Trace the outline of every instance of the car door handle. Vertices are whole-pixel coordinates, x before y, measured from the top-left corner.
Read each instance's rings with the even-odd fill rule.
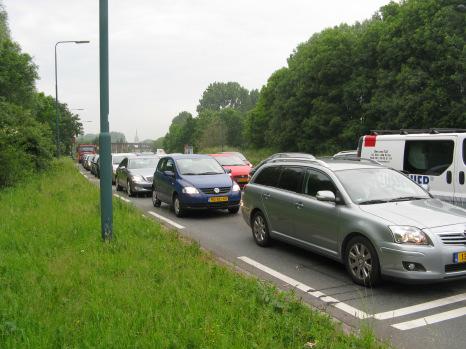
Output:
[[[304,204],[300,202],[296,203],[295,204],[296,208],[298,209],[302,209],[304,206]]]
[[[465,175],[464,171],[460,171],[459,174],[459,183],[462,185],[464,185],[465,181]]]
[[[264,193],[263,196],[264,199],[267,200],[272,197],[271,196],[271,195],[267,193]]]
[[[447,184],[451,184],[452,182],[452,173],[451,171],[447,171],[446,176],[446,178]]]

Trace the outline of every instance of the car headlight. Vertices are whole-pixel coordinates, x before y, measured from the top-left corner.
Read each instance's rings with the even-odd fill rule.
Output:
[[[133,176],[131,177],[133,182],[136,183],[145,183],[145,181],[143,177],[138,175]]]
[[[426,234],[420,229],[415,227],[409,226],[389,226],[389,230],[390,229],[394,237],[394,241],[397,243],[404,244],[425,245],[429,245],[430,242]]]
[[[235,192],[241,191],[240,190],[240,188],[238,184],[236,183],[234,183],[232,187],[232,191]]]
[[[197,189],[193,187],[184,187],[182,191],[184,192],[182,193],[189,194],[199,194],[199,193],[198,189]]]

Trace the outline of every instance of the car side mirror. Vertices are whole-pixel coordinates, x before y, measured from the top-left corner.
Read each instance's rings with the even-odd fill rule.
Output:
[[[227,174],[231,174],[232,170],[230,169],[225,169],[225,171]]]
[[[167,170],[163,172],[165,173],[164,174],[169,177],[175,177],[175,173],[173,171]]]
[[[321,191],[318,191],[316,195],[316,199],[320,201],[329,202],[335,202],[336,200],[335,194],[331,191],[325,190]]]

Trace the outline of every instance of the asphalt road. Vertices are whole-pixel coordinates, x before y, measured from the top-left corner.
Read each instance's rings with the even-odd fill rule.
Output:
[[[199,211],[190,213],[184,218],[177,218],[168,206],[164,204],[159,208],[153,207],[150,197],[128,197],[125,193],[115,192],[117,197],[139,208],[143,214],[175,229],[185,236],[199,242],[202,247],[210,251],[215,255],[264,280],[269,280],[282,289],[295,289],[296,294],[305,302],[328,313],[339,320],[355,328],[365,324],[373,328],[379,338],[388,340],[398,348],[466,348],[466,281],[454,281],[446,283],[422,285],[408,285],[387,281],[376,288],[369,289],[355,285],[347,275],[343,265],[307,251],[279,242],[274,243],[272,247],[262,248],[254,243],[250,229],[243,220],[241,214],[230,214],[225,211]],[[98,185],[98,180],[80,166],[81,173],[92,182]]]

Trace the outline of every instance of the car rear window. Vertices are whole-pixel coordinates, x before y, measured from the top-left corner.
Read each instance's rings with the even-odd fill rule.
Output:
[[[254,181],[255,184],[258,184],[267,186],[276,187],[279,178],[280,172],[280,167],[278,166],[270,166],[272,167],[267,167],[262,169],[258,174]]]
[[[286,190],[298,193],[302,193],[302,184],[305,171],[299,167],[283,167],[280,178],[277,187]]]

